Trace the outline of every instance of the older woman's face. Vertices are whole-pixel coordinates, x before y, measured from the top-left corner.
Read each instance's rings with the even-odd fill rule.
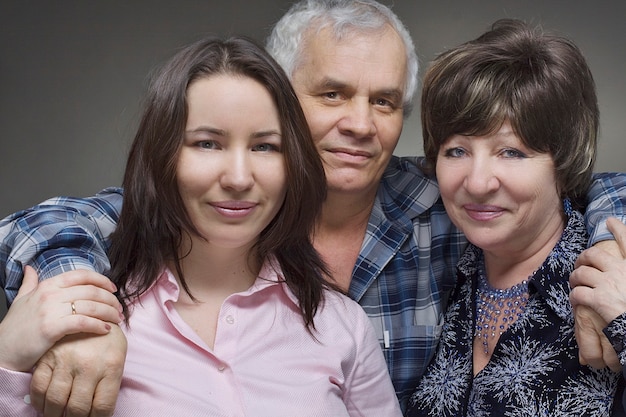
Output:
[[[437,157],[436,171],[445,207],[452,220],[464,233],[470,242],[488,252],[505,256],[522,256],[536,252],[546,245],[553,245],[560,235],[564,226],[561,200],[558,193],[553,160],[550,154],[536,152],[527,148],[515,134],[507,121],[496,133],[483,136],[471,136],[453,135],[441,147]]]

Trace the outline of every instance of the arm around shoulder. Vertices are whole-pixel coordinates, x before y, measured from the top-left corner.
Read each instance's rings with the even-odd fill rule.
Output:
[[[106,252],[108,245],[108,238],[115,228],[122,204],[122,190],[118,188],[107,188],[93,197],[85,198],[59,197],[53,198],[29,209],[15,213],[0,221],[0,279],[9,304],[13,301],[22,282],[24,265],[32,265],[38,271],[40,279],[45,279],[70,270],[81,269],[90,269],[100,273],[106,273],[110,267]]]
[[[619,218],[622,222],[626,222],[626,173],[599,173],[594,175],[594,180],[587,194],[588,200],[588,205],[585,214],[585,218],[590,236],[589,245],[593,245],[602,240],[612,240],[613,236],[608,230],[606,226],[606,220],[609,216]]]

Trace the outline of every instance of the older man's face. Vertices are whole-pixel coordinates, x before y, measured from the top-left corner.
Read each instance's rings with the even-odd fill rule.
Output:
[[[406,55],[402,40],[392,27],[378,33],[351,35],[337,42],[329,29],[325,29],[308,40],[304,50],[302,62],[293,74],[292,82],[303,108],[315,142],[324,163],[330,192],[373,194],[398,142],[401,133],[403,120],[403,104],[406,76]]]

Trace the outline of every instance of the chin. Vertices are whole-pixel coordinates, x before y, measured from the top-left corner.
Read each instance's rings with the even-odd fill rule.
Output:
[[[506,241],[499,236],[494,236],[493,231],[485,231],[475,232],[469,231],[468,233],[464,232],[467,239],[471,243],[485,251],[490,251],[503,248]]]

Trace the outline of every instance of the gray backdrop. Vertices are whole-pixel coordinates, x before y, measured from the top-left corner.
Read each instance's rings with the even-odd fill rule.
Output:
[[[133,0],[61,0],[57,1],[3,0],[0,4],[0,135],[2,146],[0,167],[0,218],[54,195],[88,196],[107,186],[120,184],[127,149],[136,127],[140,104],[149,72],[183,45],[208,34],[226,35],[241,34],[263,41],[272,25],[291,4],[291,0]],[[480,35],[496,19],[506,17],[519,18],[543,25],[573,39],[583,49],[595,76],[601,108],[601,128],[600,149],[596,171],[626,171],[624,136],[626,128],[626,47],[625,2],[621,0],[591,2],[562,0],[498,1],[441,0],[437,1],[386,0],[408,27],[415,40],[422,69],[438,52]],[[422,154],[418,106],[406,123],[396,154]]]

